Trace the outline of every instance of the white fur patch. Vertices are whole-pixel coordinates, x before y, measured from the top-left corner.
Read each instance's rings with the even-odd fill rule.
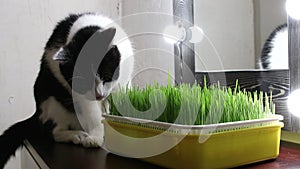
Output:
[[[114,22],[110,19],[106,17],[99,15],[91,14],[87,14],[80,17],[75,21],[70,30],[67,40],[67,44],[70,42],[77,32],[83,28],[90,26],[99,26],[100,28],[104,28],[108,26],[108,25],[113,23]]]
[[[269,63],[269,68],[272,69],[288,69],[288,33],[287,29],[285,29],[277,33],[272,42],[273,47],[271,52],[269,54],[270,58],[269,59],[270,65]]]

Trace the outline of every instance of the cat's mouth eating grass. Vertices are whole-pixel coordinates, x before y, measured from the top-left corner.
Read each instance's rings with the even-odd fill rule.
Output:
[[[96,100],[100,101],[101,100],[105,98],[106,97],[99,94],[96,92]]]
[[[100,94],[100,92],[98,92],[97,88],[95,91],[95,96],[96,100],[100,101],[106,98],[107,96],[103,94]]]

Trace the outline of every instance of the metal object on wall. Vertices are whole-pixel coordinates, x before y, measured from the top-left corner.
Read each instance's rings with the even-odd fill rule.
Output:
[[[288,35],[289,53],[289,57],[290,87],[290,93],[298,89],[300,89],[300,21],[292,18],[288,16]],[[300,133],[300,119],[292,114],[291,120],[292,124],[292,131]]]
[[[176,43],[174,46],[175,60],[174,58],[175,66],[175,80],[176,84],[183,83],[194,83],[194,78],[190,76],[190,72],[194,73],[195,71],[195,65],[194,48],[194,44],[190,43],[188,39],[185,39],[184,41]],[[193,0],[173,0],[173,7],[174,23],[178,22],[182,23],[184,28],[187,30],[194,24],[194,5]]]

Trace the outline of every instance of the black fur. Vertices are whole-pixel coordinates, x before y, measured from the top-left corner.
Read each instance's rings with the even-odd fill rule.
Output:
[[[260,57],[261,61],[262,67],[264,69],[269,69],[269,64],[270,64],[269,60],[270,56],[269,54],[272,50],[273,48],[274,47],[272,42],[277,33],[287,28],[287,24],[286,23],[279,26],[273,31],[272,32],[267,39],[264,44],[261,54],[261,59]]]
[[[64,52],[62,54],[62,58],[60,61],[59,59],[61,72],[72,88],[72,83],[73,71],[78,54],[85,43],[94,33],[102,29],[102,28],[94,26],[88,27],[85,28],[76,33],[70,44],[66,46],[67,36],[73,23],[83,14],[71,15],[65,19],[59,22],[45,46],[45,52],[41,60],[40,71],[34,85],[34,95],[36,103],[36,111],[33,116],[23,121],[16,123],[6,130],[0,137],[0,168],[4,167],[6,163],[19,147],[23,145],[23,141],[28,138],[39,135],[45,135],[52,139],[51,133],[56,124],[53,121],[49,120],[43,124],[39,119],[39,115],[43,112],[40,107],[43,102],[51,96],[52,96],[71,112],[75,112],[73,100],[71,95],[54,76],[50,69],[45,57],[47,52],[52,49],[58,49],[62,47],[64,48]],[[117,46],[112,46],[104,57],[99,67],[95,76],[99,75],[104,82],[108,82],[118,78],[119,74],[120,53],[119,52]]]

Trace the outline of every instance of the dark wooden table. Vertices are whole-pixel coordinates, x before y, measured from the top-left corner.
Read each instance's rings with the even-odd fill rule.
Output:
[[[63,169],[160,169],[163,167],[156,166],[139,160],[121,157],[113,154],[109,153],[102,149],[86,149],[79,146],[74,145],[70,144],[64,144],[48,142],[44,140],[31,139],[27,142],[25,147],[31,155],[31,156],[40,168]],[[271,160],[249,165],[243,166],[237,168],[249,168],[264,169],[296,169],[300,168],[300,146],[298,145],[286,142],[281,142],[280,155],[276,160]]]

